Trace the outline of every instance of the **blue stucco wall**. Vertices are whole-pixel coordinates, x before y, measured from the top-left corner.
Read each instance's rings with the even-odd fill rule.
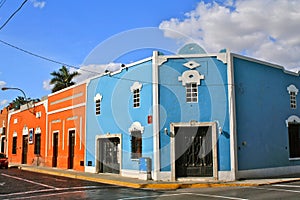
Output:
[[[159,93],[160,115],[160,125],[161,171],[170,171],[170,137],[163,132],[166,127],[170,131],[170,124],[180,122],[189,122],[193,120],[200,122],[217,122],[225,134],[218,135],[217,146],[218,144],[218,168],[225,171],[230,170],[230,142],[229,121],[228,112],[227,65],[223,63],[215,58],[205,57],[207,58],[192,58],[186,59],[182,58],[170,59],[159,67]],[[194,61],[200,64],[202,66],[195,68],[200,74],[205,76],[204,80],[201,80],[201,84],[198,88],[198,103],[186,103],[186,90],[181,81],[178,81],[178,77],[181,76],[184,71],[191,70],[183,65],[189,61]]]
[[[133,122],[138,121],[144,127],[144,131],[142,135],[142,148],[143,156],[153,158],[153,143],[152,132],[153,134],[152,124],[148,124],[147,117],[148,115],[152,115],[152,70],[152,62],[148,61],[128,68],[128,70],[123,69],[121,73],[116,74],[112,76],[107,75],[97,78],[91,79],[87,87],[87,108],[86,116],[87,120],[86,125],[86,162],[93,161],[92,166],[95,166],[95,151],[96,135],[111,134],[122,134],[122,169],[138,170],[138,162],[131,160],[131,146],[129,129]],[[133,108],[133,95],[130,88],[135,81],[142,83],[142,88],[140,94],[141,107],[137,108]],[[103,96],[101,103],[101,114],[97,116],[95,114],[95,105],[94,98],[98,92]]]
[[[300,82],[298,76],[288,74],[283,72],[283,70],[243,59],[234,57],[234,68],[235,87],[236,103],[237,135],[238,159],[238,170],[244,170],[295,165],[299,165],[300,161],[289,161],[288,130],[285,121],[292,115],[299,115],[299,107],[296,110],[290,109],[290,96],[287,90],[288,85],[294,84],[298,88],[300,88]],[[299,103],[299,93],[297,99]]]

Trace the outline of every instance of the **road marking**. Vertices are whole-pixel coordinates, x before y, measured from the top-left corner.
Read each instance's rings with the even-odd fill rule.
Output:
[[[0,197],[11,196],[23,195],[28,194],[39,193],[43,192],[60,191],[67,190],[84,189],[103,189],[117,187],[115,186],[104,186],[106,187],[100,186],[81,186],[83,187],[78,187],[62,188],[48,189],[38,190],[22,192],[14,193],[4,194],[0,194]]]
[[[10,198],[10,200],[15,199],[19,199],[17,200],[22,199],[28,199],[37,198],[39,199],[43,197],[48,197],[60,195],[69,194],[79,193],[83,193],[85,191],[72,191],[68,192],[63,192],[51,194],[38,195],[34,196],[22,197]]]
[[[3,183],[0,183],[0,186],[2,186],[6,183],[5,182],[1,182]]]
[[[300,185],[289,185],[279,184],[275,184],[277,185],[273,185],[271,186],[285,187],[289,187],[294,188],[292,187],[296,188],[300,188]]]
[[[49,188],[56,189],[58,188],[52,186],[40,183],[25,179],[19,177],[13,176],[7,174],[3,174],[3,172],[1,175],[11,178],[12,178],[23,181],[38,185]]]
[[[281,189],[269,188],[265,188],[251,187],[251,188],[263,190],[275,191],[288,192],[296,193],[300,193],[300,191],[292,190]]]
[[[240,198],[234,197],[223,196],[217,195],[206,194],[196,193],[179,193],[177,194],[171,194],[157,195],[149,196],[135,197],[131,197],[119,199],[119,200],[123,200],[138,199],[149,198],[166,197],[176,196],[183,195],[190,195],[199,196],[215,198],[231,199],[234,200],[249,200],[247,199]]]

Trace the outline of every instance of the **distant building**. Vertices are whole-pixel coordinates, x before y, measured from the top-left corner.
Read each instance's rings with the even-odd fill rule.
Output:
[[[154,180],[184,180],[188,178],[200,177],[208,179],[231,180],[249,177],[269,176],[300,172],[300,142],[299,138],[300,122],[300,115],[298,103],[298,91],[300,87],[299,74],[286,71],[281,67],[273,64],[224,51],[212,54],[207,54],[198,46],[194,44],[188,44],[180,50],[178,55],[161,55],[157,52],[153,52],[153,56],[121,67],[117,72],[107,72],[97,77],[91,78],[87,84],[86,117],[86,142],[85,171],[96,173],[115,173],[130,177],[141,177],[141,158],[149,158],[151,175]]]
[[[6,148],[7,147],[6,142],[7,138],[6,134],[7,132],[7,127],[8,111],[9,107],[4,107],[0,112],[0,152],[3,153],[7,153]]]

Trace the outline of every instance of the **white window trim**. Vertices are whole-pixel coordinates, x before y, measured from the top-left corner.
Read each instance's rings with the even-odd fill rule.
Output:
[[[128,130],[130,133],[136,131],[140,131],[142,135],[144,131],[144,127],[140,124],[142,123],[136,121],[135,123],[134,121]]]

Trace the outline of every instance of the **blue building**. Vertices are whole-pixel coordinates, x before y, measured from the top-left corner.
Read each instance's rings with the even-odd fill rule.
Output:
[[[188,44],[179,51],[177,55],[161,55],[155,51],[151,57],[126,65],[122,65],[119,71],[106,73],[90,79],[87,85],[86,124],[86,142],[85,171],[95,173],[115,173],[130,177],[147,178],[141,169],[141,162],[145,160],[151,174],[151,178],[155,180],[182,180],[194,178],[226,180],[234,180],[240,178],[267,176],[300,172],[300,118],[300,114],[297,105],[297,94],[300,87],[299,74],[285,71],[283,67],[224,51],[213,54],[207,54],[198,46],[194,44]]]

